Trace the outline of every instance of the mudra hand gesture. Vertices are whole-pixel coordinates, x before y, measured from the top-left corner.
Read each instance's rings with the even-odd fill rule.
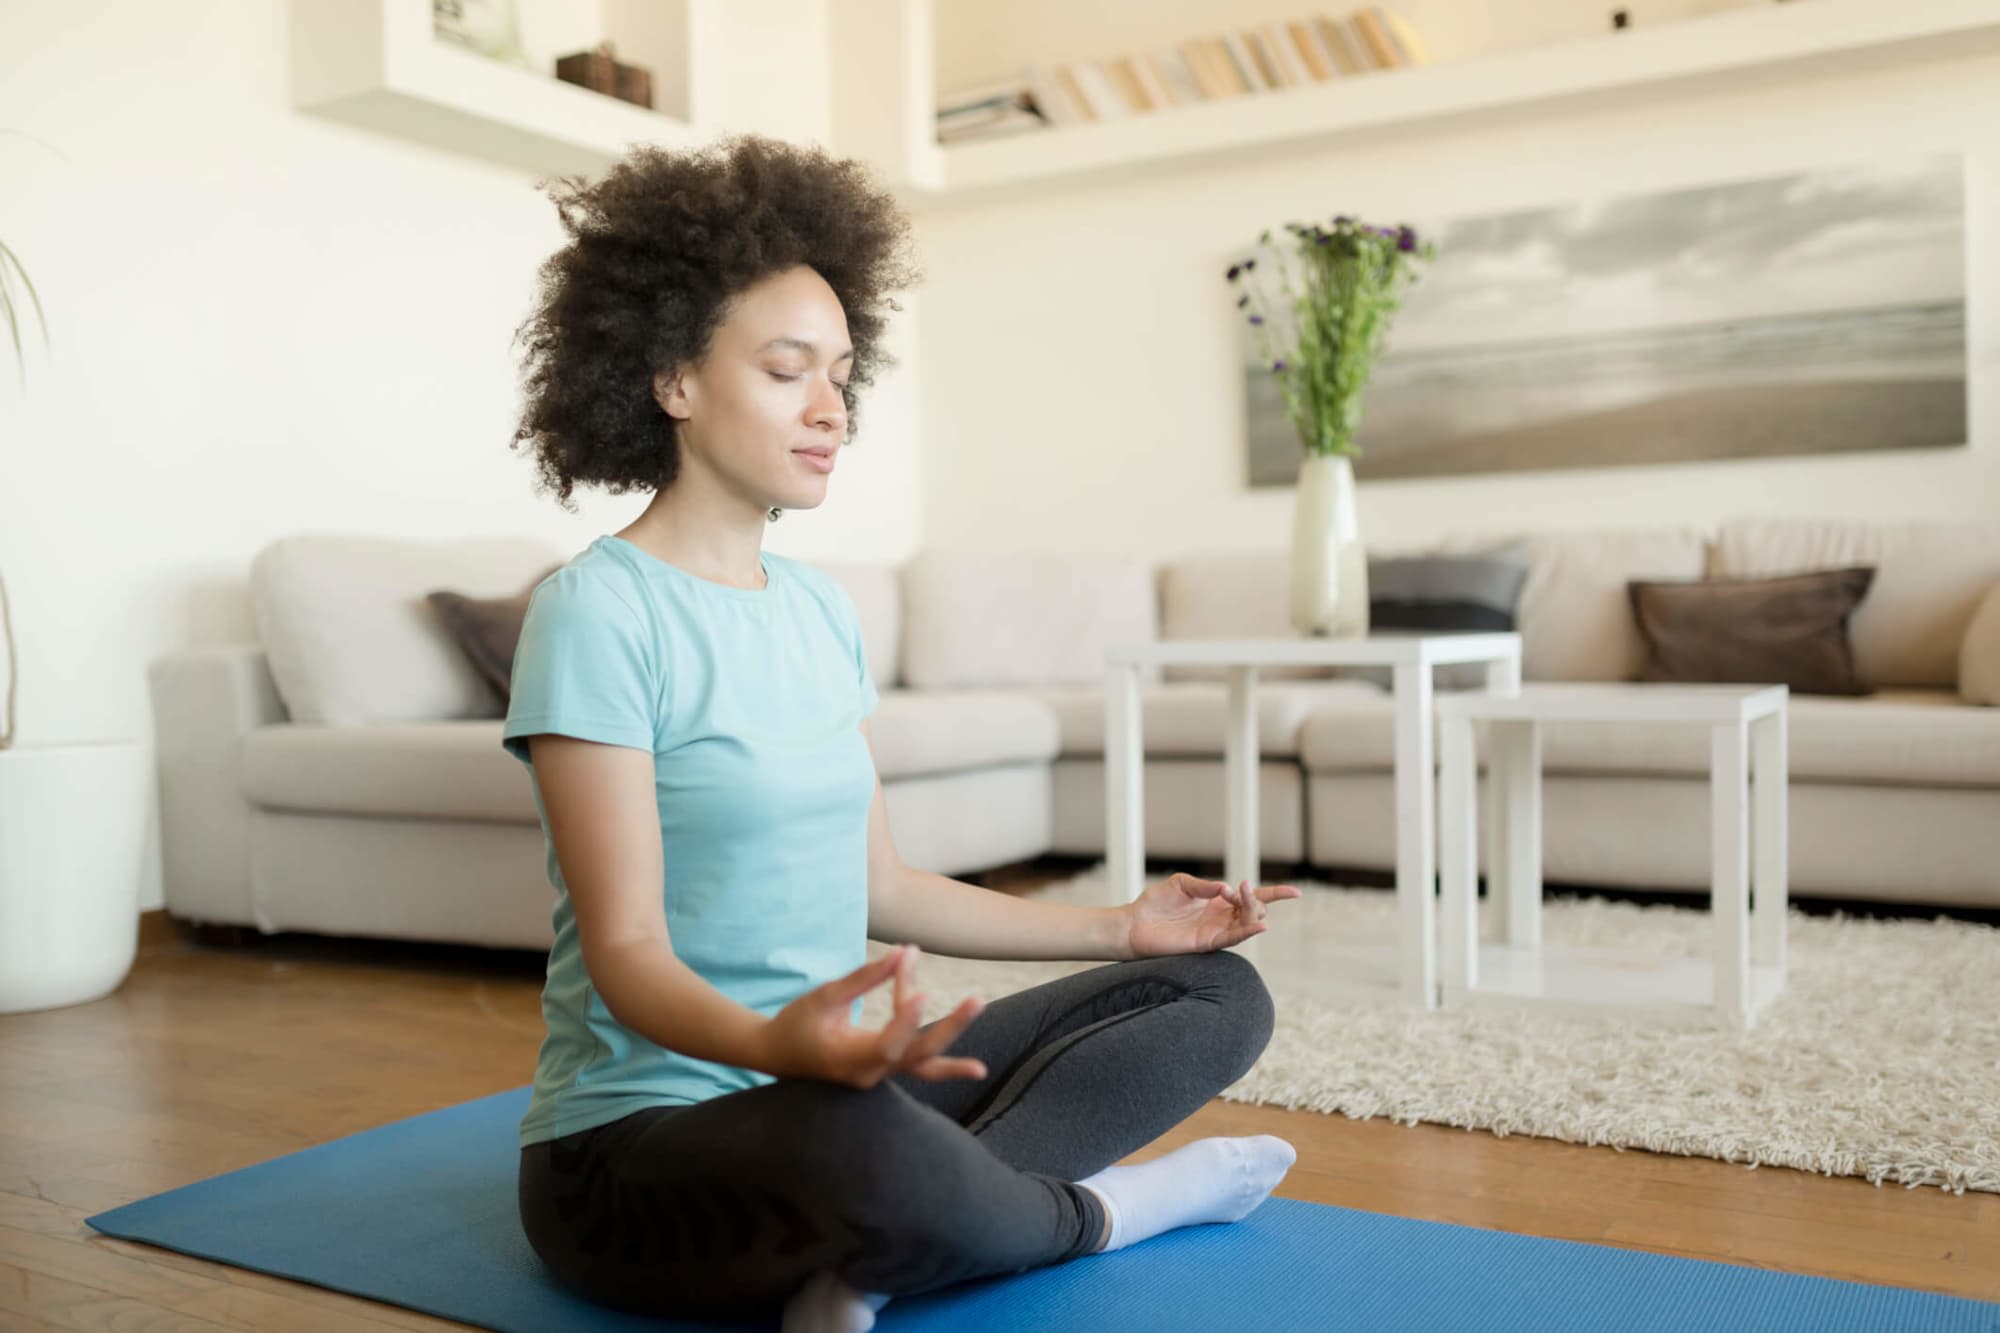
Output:
[[[986,1077],[987,1069],[980,1060],[947,1056],[943,1053],[983,1009],[984,1001],[972,996],[961,1001],[949,1015],[926,1027],[920,1024],[926,996],[914,990],[917,948],[901,944],[852,972],[809,991],[782,1008],[761,1030],[763,1070],[781,1076],[814,1078],[868,1089],[891,1075],[906,1072],[924,1081]],[[893,1015],[882,1029],[859,1027],[849,1022],[852,1002],[893,978]]]
[[[1239,885],[1178,873],[1149,886],[1123,909],[1128,919],[1128,949],[1133,958],[1226,949],[1268,929],[1265,917],[1269,903],[1303,896],[1297,887],[1283,884],[1252,887],[1247,878]]]

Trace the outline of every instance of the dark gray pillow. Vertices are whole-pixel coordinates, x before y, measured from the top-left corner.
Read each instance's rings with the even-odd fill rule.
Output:
[[[426,601],[482,678],[497,691],[503,710],[510,700],[512,667],[529,602],[536,587],[563,566],[558,563],[519,592],[511,596],[479,598],[444,588],[427,593]]]
[[[1856,669],[1849,631],[1850,618],[1874,581],[1874,566],[1850,566],[1775,577],[1691,581],[1628,581],[1628,592],[1637,624],[1649,650],[1642,681],[1785,684],[1793,693],[1854,696],[1873,692]]]
[[[1422,556],[1371,557],[1368,562],[1371,631],[1503,632],[1516,630],[1516,609],[1530,569],[1525,546],[1505,546],[1491,550]],[[1438,668],[1435,679],[1439,689],[1467,689],[1484,687],[1485,666],[1470,664]],[[1387,668],[1352,668],[1342,674],[1373,681],[1386,689],[1391,686],[1392,672]]]

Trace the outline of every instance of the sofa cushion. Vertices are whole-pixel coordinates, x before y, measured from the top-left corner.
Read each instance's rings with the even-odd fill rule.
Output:
[[[1636,580],[1629,584],[1634,616],[1650,652],[1641,679],[1656,682],[1785,684],[1793,694],[1863,695],[1871,688],[1855,671],[1848,621],[1868,590],[1874,571],[1866,566],[1763,578],[1702,580],[1668,583]]]
[[[1516,545],[1495,550],[1369,558],[1370,631],[1463,632],[1516,632],[1519,599],[1530,568],[1525,548]],[[1447,664],[1433,669],[1434,687],[1445,690],[1485,688],[1487,664]],[[1386,690],[1393,688],[1393,667],[1347,667],[1340,672],[1347,678],[1368,680]]]
[[[1969,703],[1986,706],[2000,706],[2000,580],[1996,580],[1988,589],[1969,624],[1961,646],[1959,676],[1959,693]]]
[[[1866,598],[1856,610],[1850,628],[1861,677],[1878,686],[1953,686],[1957,682],[1960,647],[1976,606],[1988,587],[2000,579],[2000,523],[1930,521],[1876,524],[1850,521],[1757,518],[1731,520],[1719,528],[1710,572],[1722,577],[1756,577],[1851,565],[1870,565],[1878,572]]]
[[[493,687],[504,709],[510,699],[513,662],[532,593],[542,580],[562,566],[557,565],[535,577],[534,582],[511,596],[492,598],[474,598],[452,589],[438,589],[427,594],[427,602],[482,677]]]
[[[1113,645],[1157,638],[1157,616],[1152,569],[1142,561],[1120,556],[1032,552],[1014,553],[935,550],[918,553],[902,569],[904,636],[902,663],[904,683],[913,688],[970,688],[1065,684],[1100,684],[1105,680],[1107,654]],[[1157,678],[1157,667],[1147,667],[1141,677]]]
[[[895,565],[887,562],[863,563],[807,561],[843,587],[853,601],[860,626],[869,675],[880,692],[898,683],[900,675],[902,625],[900,575]]]
[[[1518,603],[1530,568],[1527,550],[1518,544],[1491,550],[1369,558],[1370,629],[1459,632],[1511,632],[1517,629]]]
[[[1788,705],[1789,767],[1793,781],[1810,781],[2000,788],[2000,712],[1966,705],[1952,691],[1900,689],[1863,697],[1793,696]],[[1700,776],[1708,773],[1711,735],[1701,726],[1648,723],[1569,723],[1541,725],[1544,772]],[[1301,728],[1298,750],[1309,771],[1379,772],[1392,768],[1394,715],[1387,695],[1375,700],[1344,699],[1313,714]],[[1483,765],[1489,728],[1477,723]]]
[[[1290,622],[1289,597],[1292,558],[1288,550],[1200,552],[1161,566],[1158,578],[1161,638],[1169,640],[1235,638],[1302,638]],[[1161,669],[1162,682],[1225,681],[1226,667],[1171,663]],[[1331,666],[1275,666],[1259,668],[1260,680],[1332,679],[1339,669]]]
[[[312,812],[538,823],[532,787],[500,745],[502,719],[331,726],[287,723],[258,727],[244,737],[240,783],[243,797],[264,807]],[[1054,711],[1024,692],[884,691],[870,728],[880,776],[885,780],[1011,763],[1050,763],[1059,751]]]
[[[241,795],[254,804],[276,809],[413,818],[446,818],[539,823],[531,785],[523,781],[521,767],[500,748],[502,719],[465,720],[331,726],[287,723],[257,727],[242,738]]]
[[[292,721],[325,726],[502,716],[504,708],[496,691],[483,679],[425,600],[431,590],[450,587],[472,597],[509,596],[564,557],[549,544],[529,539],[475,539],[435,542],[341,535],[299,535],[268,543],[252,561],[250,582],[259,635],[279,694]]]
[[[1632,579],[1682,580],[1700,578],[1707,559],[1704,537],[1693,529],[1456,534],[1439,543],[1439,551],[1460,553],[1513,545],[1525,548],[1531,567],[1518,605],[1517,628],[1522,638],[1524,680],[1620,681],[1636,679],[1645,663],[1645,647],[1631,612],[1626,585]]]
[[[1146,754],[1217,757],[1224,755],[1227,690],[1224,684],[1202,681],[1164,682],[1141,690],[1142,745]],[[1357,680],[1285,681],[1265,684],[1260,667],[1256,704],[1260,757],[1295,757],[1299,753],[1298,740],[1301,725],[1314,711],[1345,699],[1378,700],[1384,693],[1375,685]],[[1066,756],[1104,754],[1106,702],[1103,688],[1040,688],[1032,692],[1053,710],[1061,729],[1061,753]]]
[[[1056,716],[1050,708],[1026,691],[957,689],[922,691],[894,689],[881,693],[880,702],[871,720],[870,734],[878,772],[883,781],[1014,763],[1048,763],[1057,756],[1059,741]]]

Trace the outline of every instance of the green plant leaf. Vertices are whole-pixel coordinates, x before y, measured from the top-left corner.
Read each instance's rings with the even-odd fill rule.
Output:
[[[49,344],[46,320],[38,295],[31,280],[15,253],[0,241],[0,314],[4,314],[22,382],[25,383],[26,362],[22,347],[17,309],[19,302],[12,289],[12,282],[8,270],[12,269],[25,289],[43,334],[44,345]]]

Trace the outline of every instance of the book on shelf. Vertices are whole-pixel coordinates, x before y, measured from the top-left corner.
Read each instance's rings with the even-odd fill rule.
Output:
[[[1252,34],[1258,47],[1265,51],[1267,60],[1274,68],[1279,86],[1284,87],[1300,86],[1311,81],[1289,37],[1280,24],[1265,24]]]
[[[1133,110],[1142,112],[1158,109],[1151,93],[1140,78],[1132,56],[1121,56],[1097,62],[1120,96]]]
[[[1026,79],[1014,79],[979,85],[941,97],[936,111],[940,118],[988,110],[998,107],[1024,105],[1028,102],[1030,90]]]
[[[1359,32],[1376,66],[1380,68],[1392,68],[1399,64],[1397,47],[1392,43],[1386,27],[1378,17],[1374,6],[1356,11],[1351,21],[1354,30]]]
[[[1087,60],[1030,64],[1020,80],[968,90],[943,101],[938,110],[938,138],[957,140],[1033,128],[1107,122],[1175,107],[1339,81],[1375,71],[1430,63],[1427,50],[1413,27],[1397,13],[1380,5],[1367,5],[1338,16],[1316,13],[1220,33],[1194,36],[1168,46]]]
[[[1132,74],[1145,92],[1153,109],[1166,109],[1176,104],[1176,97],[1161,75],[1154,61],[1142,53],[1129,57]]]
[[[1073,66],[1066,64],[1056,67],[1055,76],[1058,85],[1066,95],[1068,103],[1079,119],[1085,122],[1094,122],[1100,119],[1091,103]]]
[[[1213,55],[1202,38],[1191,38],[1181,43],[1179,49],[1196,81],[1202,100],[1217,100],[1231,95],[1231,86],[1223,75],[1215,68]]]
[[[1415,29],[1399,14],[1392,10],[1378,10],[1396,43],[1404,65],[1421,65],[1430,63],[1427,49]]]
[[[1231,95],[1244,95],[1256,90],[1247,72],[1238,65],[1225,37],[1212,36],[1203,40],[1204,48],[1208,51],[1211,65],[1215,68]]]
[[[1315,81],[1325,81],[1335,76],[1326,49],[1315,35],[1313,22],[1305,20],[1291,20],[1284,25],[1311,79]]]
[[[963,90],[941,99],[936,112],[935,137],[941,143],[1009,134],[1048,127],[1049,122],[1039,111],[1029,82],[1023,79],[1000,82]]]
[[[1031,112],[1020,112],[986,122],[954,124],[939,124],[936,134],[937,143],[950,143],[1000,137],[1048,128],[1049,123],[1040,116]]]
[[[1101,64],[1090,61],[1081,61],[1071,66],[1091,109],[1099,120],[1107,121],[1122,118],[1136,113],[1138,109],[1127,102]]]
[[[1041,115],[1053,125],[1060,126],[1080,123],[1088,119],[1082,112],[1071,104],[1067,90],[1058,79],[1055,65],[1043,63],[1028,65],[1024,72],[1024,80],[1028,85],[1030,96]]]
[[[1177,48],[1162,48],[1151,53],[1148,63],[1164,86],[1174,105],[1192,104],[1204,100],[1201,85],[1192,69],[1185,52]]]
[[[1241,32],[1230,32],[1222,38],[1227,54],[1236,70],[1239,79],[1249,92],[1268,91],[1274,86],[1256,62]]]

